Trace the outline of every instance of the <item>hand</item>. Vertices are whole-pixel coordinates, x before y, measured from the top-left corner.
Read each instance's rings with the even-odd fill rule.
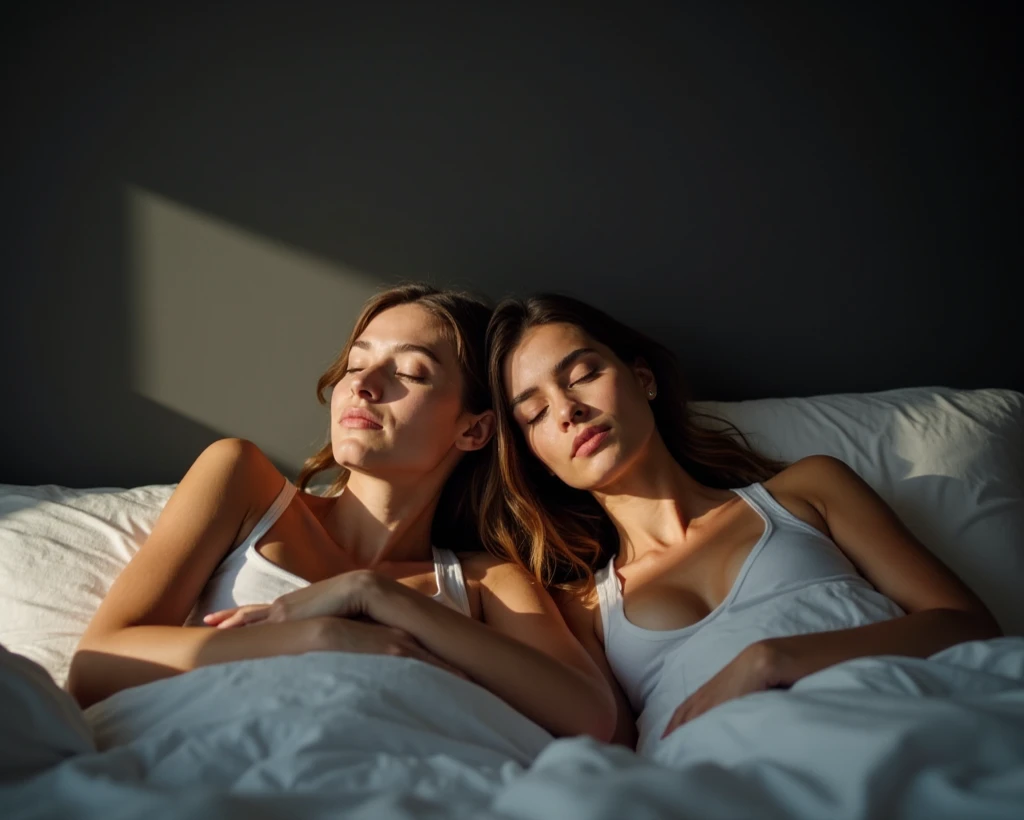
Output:
[[[706,683],[698,689],[675,710],[661,737],[664,738],[680,726],[724,702],[751,693],[768,689],[782,684],[777,672],[777,662],[773,648],[767,642],[759,642],[749,646]]]
[[[326,579],[280,597],[270,604],[243,606],[210,613],[204,617],[204,623],[219,628],[229,628],[260,623],[278,623],[327,616],[355,617],[364,616],[374,617],[371,611],[376,592],[385,585],[398,584],[367,570],[356,570]]]

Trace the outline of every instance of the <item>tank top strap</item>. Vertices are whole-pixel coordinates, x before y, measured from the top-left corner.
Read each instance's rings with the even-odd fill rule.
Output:
[[[297,488],[287,478],[282,489],[274,501],[257,523],[243,545],[255,545],[264,536],[283,513],[297,493]]]
[[[762,540],[767,540],[775,528],[778,518],[777,514],[779,510],[783,510],[761,483],[753,483],[745,487],[733,488],[732,492],[739,496],[761,517],[765,524],[765,533]]]
[[[743,487],[732,488],[731,491],[745,500],[745,501],[756,509],[763,512],[762,508],[765,495],[768,495],[760,483],[753,483]]]
[[[463,570],[458,557],[453,551],[432,546],[435,576],[439,597],[447,601],[468,617],[472,617]]]
[[[746,487],[733,490],[751,505],[766,521],[766,528],[770,534],[776,527],[780,526],[799,529],[818,539],[824,539],[828,542],[828,537],[806,522],[798,518],[786,508],[779,503],[761,483],[754,483]]]
[[[604,567],[595,573],[595,582],[598,595],[599,606],[605,643],[607,647],[611,631],[612,615],[617,609],[621,609],[621,590],[615,570],[613,556]]]

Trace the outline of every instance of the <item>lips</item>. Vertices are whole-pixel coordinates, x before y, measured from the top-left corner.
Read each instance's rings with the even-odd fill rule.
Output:
[[[340,419],[340,424],[344,427],[352,429],[368,429],[379,430],[383,428],[381,421],[368,411],[358,408],[350,408],[343,413]]]
[[[595,425],[584,429],[577,435],[573,442],[570,457],[585,456],[597,449],[610,432],[610,427],[606,425]]]

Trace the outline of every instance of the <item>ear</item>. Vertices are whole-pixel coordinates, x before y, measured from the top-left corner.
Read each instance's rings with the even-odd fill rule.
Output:
[[[487,410],[479,414],[468,414],[468,425],[456,438],[455,445],[457,449],[468,452],[482,449],[490,440],[496,430],[496,418],[493,410]]]
[[[632,368],[635,377],[639,386],[648,400],[654,399],[657,394],[657,386],[654,374],[644,358],[638,357],[633,363]]]

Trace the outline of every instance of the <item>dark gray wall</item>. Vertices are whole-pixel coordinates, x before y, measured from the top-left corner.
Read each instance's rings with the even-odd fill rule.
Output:
[[[128,485],[177,479],[207,442],[223,434],[253,437],[292,471],[318,441],[325,422],[311,394],[317,375],[343,341],[359,302],[378,284],[416,277],[499,295],[550,288],[576,293],[649,331],[678,351],[702,396],[729,399],[927,385],[1024,387],[1017,301],[1006,290],[1022,269],[1019,20],[1013,4],[691,4],[552,9],[539,4],[380,3],[236,5],[211,11],[184,5],[85,12],[55,7],[5,32],[4,219],[2,248],[0,482]]]

